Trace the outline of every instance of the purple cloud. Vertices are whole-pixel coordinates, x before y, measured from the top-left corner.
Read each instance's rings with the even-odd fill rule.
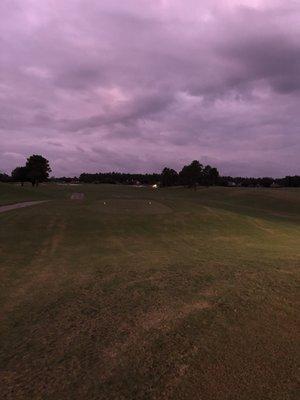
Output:
[[[159,0],[151,2],[145,0],[103,1],[89,0],[44,1],[32,0],[1,0],[0,8],[0,169],[9,172],[33,153],[41,153],[49,159],[56,175],[78,174],[84,171],[92,172],[114,170],[137,172],[158,171],[165,165],[178,169],[185,163],[195,158],[216,165],[223,174],[244,175],[271,175],[276,176],[299,173],[300,128],[299,104],[300,100],[300,6],[299,1],[269,0],[211,0],[195,1]]]

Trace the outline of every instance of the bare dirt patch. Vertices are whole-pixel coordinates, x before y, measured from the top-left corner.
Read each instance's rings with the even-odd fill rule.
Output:
[[[72,194],[70,198],[72,199],[70,200],[84,200],[85,196],[84,193],[78,192],[76,192]]]

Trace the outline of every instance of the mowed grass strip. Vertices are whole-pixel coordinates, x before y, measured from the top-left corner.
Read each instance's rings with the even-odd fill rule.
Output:
[[[135,214],[159,214],[172,212],[171,208],[157,201],[153,200],[140,199],[116,198],[111,198],[102,200],[97,203],[100,212],[106,213],[121,214],[128,214],[132,216]]]
[[[10,211],[0,215],[1,333],[1,394],[6,399],[231,399],[297,399],[297,367],[300,361],[297,346],[299,322],[299,270],[300,258],[299,191],[285,189],[281,191],[269,190],[210,188],[195,192],[182,189],[155,190],[104,185],[83,185],[79,188],[59,187],[56,200],[54,186],[41,189],[54,201],[26,209]],[[85,201],[70,201],[72,190],[85,193]],[[103,202],[111,202],[110,209],[104,208]],[[148,211],[153,204],[157,207],[154,213]]]

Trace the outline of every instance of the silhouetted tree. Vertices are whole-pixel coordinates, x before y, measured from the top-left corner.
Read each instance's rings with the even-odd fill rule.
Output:
[[[195,160],[189,165],[184,166],[179,175],[181,183],[189,187],[193,187],[196,189],[197,184],[200,182],[203,168],[203,165],[198,162],[200,161]]]
[[[259,184],[264,187],[269,187],[274,183],[274,179],[269,177],[264,177],[259,179]]]
[[[300,187],[300,176],[296,175],[294,176],[286,176],[285,178],[279,179],[276,181],[279,183],[283,185],[283,186],[290,187]]]
[[[1,173],[0,171],[0,182],[2,182],[6,183],[11,181],[11,177],[7,174],[5,173]]]
[[[206,165],[203,169],[202,171],[200,183],[204,185],[209,186],[214,185],[218,183],[219,175],[217,168],[213,167],[209,166],[211,165]]]
[[[26,167],[17,167],[12,171],[11,175],[13,180],[17,182],[21,182],[22,187],[24,184],[28,179],[28,171]]]
[[[212,185],[216,185],[217,184],[220,177],[220,175],[218,169],[216,167],[212,167],[214,168],[211,168],[210,173],[210,181]]]
[[[40,155],[31,155],[27,160],[26,164],[26,168],[28,172],[28,178],[31,182],[33,186],[38,186],[39,183],[47,180],[51,171],[50,164],[49,166],[49,161],[42,156]]]
[[[178,173],[173,169],[165,167],[162,172],[161,175],[161,185],[165,187],[168,186],[175,186],[178,181]]]

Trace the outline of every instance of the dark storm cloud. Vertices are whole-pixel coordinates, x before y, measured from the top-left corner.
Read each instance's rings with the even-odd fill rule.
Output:
[[[116,109],[112,110],[106,109],[99,115],[94,115],[90,117],[81,119],[68,121],[68,120],[62,122],[66,129],[73,131],[79,131],[83,129],[94,128],[104,126],[111,128],[114,126],[127,126],[132,127],[139,120],[155,118],[158,114],[162,113],[166,110],[173,100],[173,99],[170,95],[163,93],[159,93],[152,95],[139,96],[131,101],[126,102]],[[112,135],[118,133],[115,131],[111,131]]]
[[[241,76],[232,77],[233,83],[243,82],[247,79],[253,81],[261,79],[265,79],[272,88],[276,91],[287,93],[296,91],[300,89],[300,78],[299,74],[300,68],[300,44],[290,42],[285,36],[274,33],[274,36],[263,37],[258,41],[250,37],[245,40],[232,43],[219,51],[230,60],[234,60],[241,65]]]
[[[299,172],[300,128],[299,104],[300,98],[300,5],[298,1],[258,0],[155,1],[69,0],[63,1],[3,0],[0,4],[0,141],[0,169],[8,171],[23,161],[28,154],[40,152],[50,159],[55,174],[75,174],[83,171],[116,170],[145,171],[158,170],[166,164],[176,168],[195,158],[217,165],[224,174],[267,175],[279,175]]]
[[[91,68],[87,67],[78,66],[74,68],[74,70],[70,69],[67,71],[58,74],[58,75],[54,82],[57,86],[68,89],[80,90],[87,89],[94,86],[95,84],[99,84],[100,81],[105,82],[104,77],[104,73],[101,73],[100,67],[96,68],[91,66]]]

